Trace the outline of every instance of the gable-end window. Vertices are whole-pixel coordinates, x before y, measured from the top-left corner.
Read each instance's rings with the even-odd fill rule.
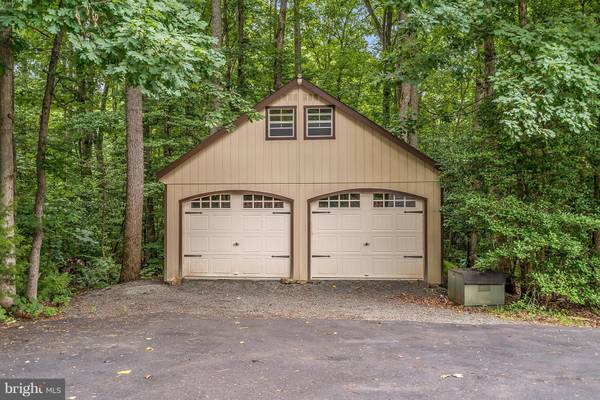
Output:
[[[305,137],[309,139],[314,138],[334,138],[334,108],[330,106],[309,106],[305,108]]]
[[[267,139],[295,139],[295,108],[291,107],[283,107],[279,108],[267,108]]]

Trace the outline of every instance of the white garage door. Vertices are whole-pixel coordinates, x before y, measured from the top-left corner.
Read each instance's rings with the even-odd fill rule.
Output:
[[[289,203],[274,197],[255,194],[234,194],[222,193],[193,199],[183,205],[183,239],[182,243],[183,277],[244,278],[281,278],[290,276],[291,224],[291,209]]]
[[[424,214],[423,201],[393,192],[350,192],[321,198],[311,204],[311,277],[322,279],[424,279]]]

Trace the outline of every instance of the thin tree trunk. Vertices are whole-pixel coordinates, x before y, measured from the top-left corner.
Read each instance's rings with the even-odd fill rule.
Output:
[[[156,235],[154,217],[154,204],[152,194],[150,194],[144,198],[144,221],[143,232],[144,244],[147,245],[156,242]],[[151,163],[152,150],[150,146],[144,145],[144,161],[148,167]],[[143,134],[146,143],[150,139],[151,131],[151,127],[146,122],[143,126]],[[147,264],[154,255],[153,250],[145,249],[144,252],[144,264]]]
[[[297,78],[302,76],[301,51],[301,43],[300,6],[300,0],[294,0],[294,50],[295,68],[295,72]]]
[[[38,141],[36,161],[37,189],[35,200],[35,207],[34,211],[36,224],[33,233],[32,246],[29,259],[29,270],[26,295],[29,300],[33,300],[37,298],[38,285],[41,256],[41,251],[43,240],[43,225],[45,194],[46,190],[45,163],[45,158],[47,146],[48,130],[51,107],[56,78],[56,71],[59,60],[60,50],[65,29],[61,29],[55,36],[48,67],[47,78],[40,116]],[[62,0],[58,7],[62,9]]]
[[[245,0],[237,0],[236,6],[237,10],[237,42],[238,46],[237,59],[237,87],[239,92],[243,93],[245,88],[245,70],[244,72],[245,53]]]
[[[417,122],[419,109],[419,105],[420,95],[418,91],[417,83],[410,83],[410,94],[411,98],[410,105],[410,128],[408,132],[408,143],[412,146],[416,148],[418,147],[418,141]]]
[[[96,159],[96,164],[98,172],[99,178],[98,186],[99,190],[99,196],[100,202],[99,206],[100,218],[100,252],[102,257],[106,256],[105,246],[106,238],[106,223],[108,195],[107,189],[106,168],[104,158],[103,144],[104,132],[99,128],[94,138],[94,143]],[[99,109],[101,113],[105,113],[110,83],[106,82],[104,86]]]
[[[16,293],[14,279],[16,260],[14,241],[15,221],[15,211],[14,207],[15,193],[15,158],[13,153],[14,145],[13,114],[13,72],[14,64],[11,39],[12,32],[10,27],[2,30],[0,38],[0,68],[2,72],[0,79],[0,213],[3,217],[3,227],[10,243],[9,251],[1,262],[8,269],[0,272],[0,307],[9,308],[13,303],[13,298]]]
[[[91,175],[92,168],[91,167],[91,163],[93,143],[93,134],[84,128],[82,130],[79,142],[79,148],[81,168],[81,173],[82,177],[87,177]],[[88,79],[84,71],[84,75],[79,77],[79,84],[76,95],[78,106],[77,112],[81,114],[88,112],[86,103],[89,96],[88,90],[89,91]]]
[[[120,278],[121,282],[126,282],[138,279],[140,273],[142,249],[142,229],[143,207],[144,177],[143,117],[142,100],[142,92],[140,87],[128,86],[126,90],[126,120],[127,142],[127,181],[126,212],[123,232],[123,266]]]
[[[596,201],[596,204],[600,204],[600,171],[597,171],[594,176],[594,197]],[[593,251],[595,255],[600,255],[600,230],[593,231]],[[598,124],[598,125],[600,131],[600,118]]]
[[[279,89],[282,85],[282,65],[283,51],[285,32],[285,27],[287,8],[287,0],[280,0],[280,5],[277,23],[275,39],[276,45],[275,51],[274,74],[274,90]]]

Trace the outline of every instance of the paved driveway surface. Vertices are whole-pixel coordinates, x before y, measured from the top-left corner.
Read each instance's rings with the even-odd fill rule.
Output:
[[[388,321],[275,319],[205,319],[193,315],[160,313],[156,314],[89,319],[79,318],[25,324],[22,329],[14,328],[0,330],[0,377],[66,377],[68,395],[81,399],[371,399],[476,399],[487,398],[510,399],[600,399],[600,330],[514,325],[460,325],[425,322]],[[117,372],[131,369],[131,374],[118,376]],[[449,374],[463,374],[456,377],[442,377]]]

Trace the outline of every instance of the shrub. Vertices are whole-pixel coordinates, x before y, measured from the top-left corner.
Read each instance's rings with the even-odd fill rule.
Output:
[[[77,287],[83,289],[103,288],[118,282],[121,267],[112,258],[106,257],[98,257],[96,258],[91,258],[89,262],[85,263],[73,271],[73,284]]]

